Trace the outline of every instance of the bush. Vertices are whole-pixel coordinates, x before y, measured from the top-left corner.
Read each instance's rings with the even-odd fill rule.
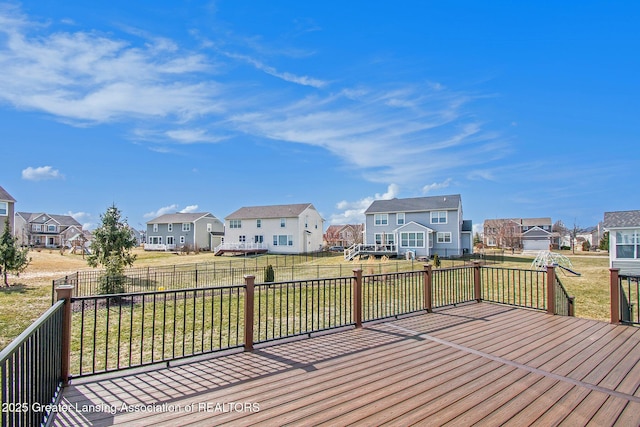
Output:
[[[274,282],[275,278],[275,275],[273,267],[270,263],[265,269],[264,278],[264,282]]]
[[[438,254],[436,252],[433,257],[433,263],[436,268],[439,268],[441,264],[441,262]]]
[[[124,284],[127,276],[121,275],[117,275],[113,276],[107,275],[103,275],[100,279],[99,285],[99,289],[98,294],[104,295],[124,293]]]

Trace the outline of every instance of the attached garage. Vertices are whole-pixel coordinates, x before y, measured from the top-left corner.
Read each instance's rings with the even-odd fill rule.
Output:
[[[551,243],[551,233],[542,229],[538,227],[535,227],[522,234],[522,239],[523,251],[534,251],[549,250]]]

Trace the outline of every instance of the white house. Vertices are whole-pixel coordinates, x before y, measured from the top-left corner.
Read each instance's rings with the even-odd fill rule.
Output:
[[[635,210],[631,211],[617,211],[604,213],[604,227],[609,233],[609,246],[610,268],[619,268],[620,274],[633,275],[640,275],[640,210]]]
[[[202,213],[180,213],[166,214],[147,222],[145,250],[173,251],[185,248],[204,250],[210,250],[221,242],[224,228],[222,222],[209,212]]]
[[[312,204],[308,203],[298,204],[263,206],[243,207],[225,217],[225,226],[224,243],[216,249],[216,255],[226,251],[235,252],[265,252],[294,254],[321,251],[323,244],[323,232],[324,220]]]

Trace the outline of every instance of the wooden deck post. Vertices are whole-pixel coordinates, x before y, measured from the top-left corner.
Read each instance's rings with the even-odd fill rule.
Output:
[[[71,338],[71,317],[72,313],[71,308],[71,299],[74,287],[73,285],[61,285],[56,288],[57,300],[65,300],[62,325],[63,330],[62,334],[61,357],[61,376],[62,384],[65,388],[68,385],[70,376],[70,360]]]
[[[474,260],[473,264],[474,272],[474,295],[475,299],[478,303],[482,301],[482,294],[481,279],[480,262]]]
[[[555,315],[555,283],[556,279],[555,272],[555,267],[551,265],[547,266],[547,314]]]
[[[620,324],[620,297],[619,274],[619,268],[610,268],[610,322],[613,324]]]
[[[423,296],[424,300],[423,303],[424,309],[428,312],[432,312],[432,307],[433,303],[432,298],[432,266],[429,264],[424,264],[423,287]]]
[[[254,333],[253,329],[254,319],[254,290],[255,276],[251,275],[244,275],[245,285],[245,296],[244,319],[244,351],[253,351],[253,337]]]
[[[354,276],[353,283],[353,318],[356,328],[361,328],[362,326],[362,273],[362,269],[353,269]]]

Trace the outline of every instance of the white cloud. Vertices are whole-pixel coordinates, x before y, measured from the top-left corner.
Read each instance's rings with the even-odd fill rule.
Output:
[[[351,202],[344,200],[337,203],[336,208],[342,211],[331,215],[329,219],[329,224],[337,224],[360,223],[364,222],[365,217],[364,213],[374,200],[388,200],[397,197],[400,187],[395,184],[390,184],[388,187],[386,192],[382,194],[377,193],[373,196],[368,196],[356,201]]]
[[[72,217],[73,218],[77,221],[81,223],[84,221],[88,221],[92,216],[91,214],[84,212],[75,212],[69,211],[68,210],[67,215]]]
[[[193,213],[198,211],[198,205],[191,205],[187,206],[178,212],[183,213]]]
[[[178,211],[178,207],[179,207],[176,203],[171,205],[159,208],[157,211],[150,212],[143,214],[144,218],[147,218],[152,219],[168,213],[174,213]]]
[[[43,166],[41,167],[28,167],[22,171],[22,179],[34,181],[38,181],[56,179],[61,179],[65,177],[56,169],[51,166]]]
[[[445,188],[449,186],[452,180],[450,177],[443,182],[439,183],[434,183],[427,185],[424,186],[422,190],[423,193],[426,194],[432,191],[441,189]]]
[[[164,133],[171,139],[183,144],[187,144],[203,142],[213,142],[211,143],[219,142],[227,138],[224,137],[216,136],[209,135],[207,129],[180,129],[167,131]]]

